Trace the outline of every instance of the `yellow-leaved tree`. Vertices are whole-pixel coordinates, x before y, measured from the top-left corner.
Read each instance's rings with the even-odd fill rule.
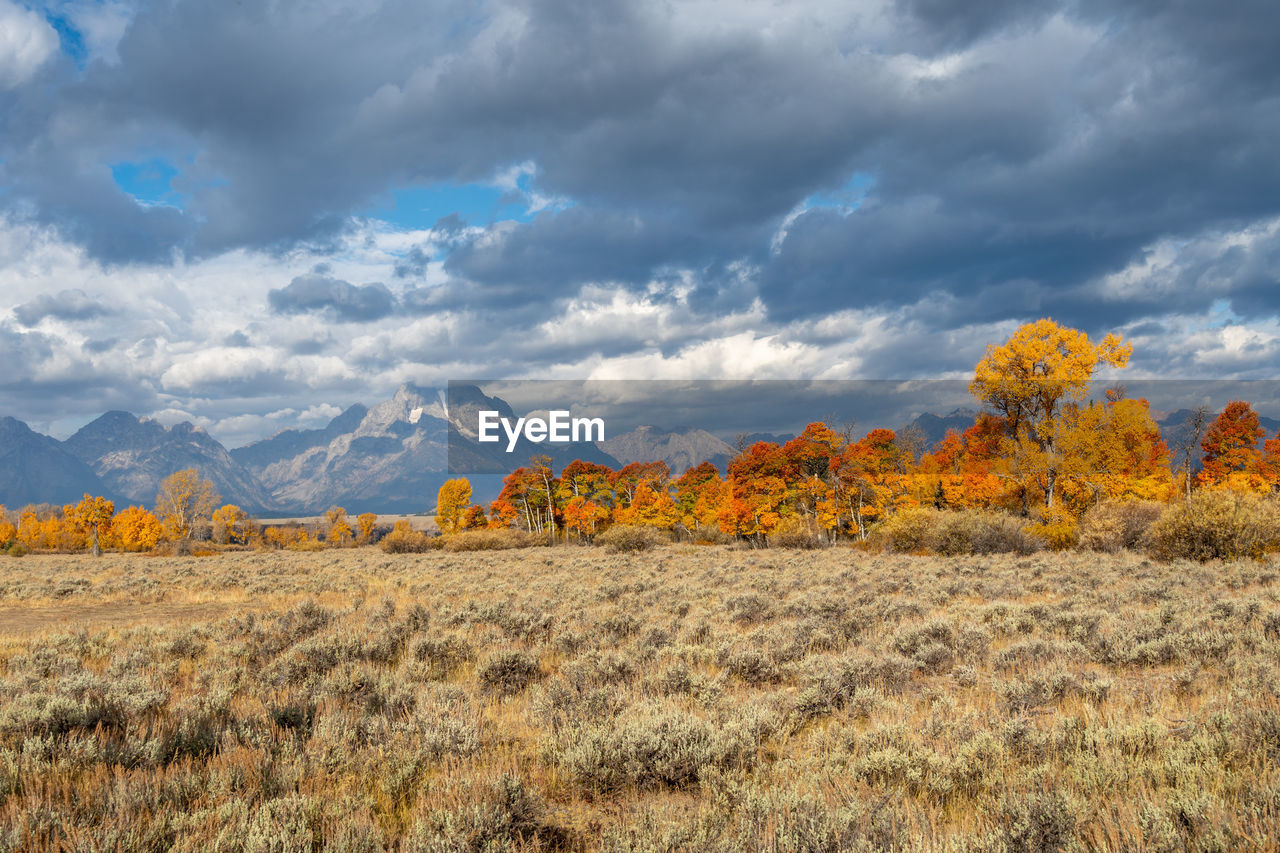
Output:
[[[214,541],[220,544],[244,544],[249,540],[251,522],[247,513],[239,506],[232,504],[226,504],[215,511],[212,515],[212,530]]]
[[[368,544],[371,540],[377,521],[377,514],[367,512],[361,514],[357,517],[358,531],[358,544]]]
[[[8,548],[17,537],[17,527],[9,520],[7,511],[3,504],[0,504],[0,549]]]
[[[1091,341],[1086,333],[1060,325],[1048,318],[1020,326],[1004,345],[991,345],[975,370],[970,392],[1004,418],[1007,434],[1006,455],[1016,460],[1016,470],[1043,483],[1046,507],[1053,509],[1060,464],[1056,440],[1060,420],[1066,407],[1079,404],[1088,394],[1090,380],[1100,365],[1125,367],[1133,349],[1114,334],[1107,334],[1099,344]]]
[[[156,547],[163,534],[163,528],[158,518],[143,507],[132,506],[118,513],[113,520],[112,532],[115,543],[125,551],[148,551]]]
[[[326,525],[326,531],[325,542],[331,547],[345,547],[352,544],[354,538],[345,507],[333,506],[325,513]]]
[[[461,527],[463,516],[470,504],[472,492],[471,484],[464,478],[455,478],[447,481],[440,487],[437,497],[435,520],[443,535],[449,535],[458,531]]]
[[[188,468],[171,474],[162,481],[156,500],[155,510],[163,525],[167,537],[174,541],[186,541],[210,524],[214,509],[220,500],[220,496],[211,482],[201,477],[196,469]]]
[[[66,525],[87,537],[93,556],[101,557],[101,537],[107,535],[115,512],[115,507],[113,502],[103,497],[95,497],[85,493],[80,503],[64,512]]]

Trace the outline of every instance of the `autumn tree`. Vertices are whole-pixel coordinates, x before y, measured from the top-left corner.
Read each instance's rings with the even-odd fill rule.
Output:
[[[482,506],[473,504],[463,512],[460,527],[463,530],[473,530],[484,529],[488,524],[488,519]]]
[[[442,534],[451,535],[461,530],[463,516],[471,501],[472,487],[466,478],[455,478],[446,481],[438,490],[435,519]]]
[[[845,438],[822,422],[814,422],[807,425],[800,435],[783,445],[783,451],[794,469],[796,480],[791,486],[797,508],[812,529],[817,520],[820,505],[834,497],[834,491],[830,483],[830,462],[845,446]]]
[[[1004,418],[1011,444],[1010,451],[1019,455],[1025,468],[1038,471],[1044,480],[1045,505],[1053,508],[1060,463],[1055,442],[1057,425],[1065,406],[1082,401],[1087,396],[1090,379],[1101,364],[1124,368],[1133,348],[1111,333],[1096,345],[1084,332],[1062,326],[1047,318],[1019,327],[1005,344],[989,346],[985,356],[976,367],[969,391]]]
[[[226,504],[215,511],[212,516],[212,532],[214,540],[220,544],[244,544],[248,541],[250,520],[248,514],[239,506],[232,504]]]
[[[617,506],[622,507],[630,504],[634,498],[636,489],[641,482],[647,483],[650,488],[656,490],[664,489],[670,478],[670,470],[666,462],[661,461],[644,463],[636,462],[628,464],[613,474],[611,484],[614,491]]]
[[[325,542],[331,547],[345,547],[353,542],[353,534],[345,508],[337,506],[332,506],[325,512]]]
[[[366,512],[357,516],[358,534],[358,544],[367,544],[371,541],[378,517],[375,513]]]
[[[0,504],[0,549],[4,549],[9,547],[17,537],[17,528],[10,520],[4,505]]]
[[[221,499],[212,482],[201,477],[196,469],[188,468],[171,474],[162,481],[156,500],[155,512],[162,522],[167,537],[175,541],[187,541],[211,522],[212,513]]]
[[[778,444],[760,441],[745,450],[728,463],[728,500],[721,505],[718,517],[720,529],[726,533],[750,538],[761,543],[777,528],[782,519],[791,509],[787,504],[788,484],[796,479],[796,467]]]
[[[1106,403],[1071,408],[1060,421],[1058,444],[1062,456],[1061,483],[1075,511],[1081,513],[1095,502],[1105,499],[1167,500],[1173,490],[1167,447],[1144,399],[1125,399],[1110,395]]]
[[[93,556],[101,557],[101,541],[100,536],[108,533],[115,511],[114,503],[103,497],[95,497],[85,493],[80,503],[64,512],[67,524],[87,537]]]
[[[1266,433],[1260,425],[1259,416],[1247,402],[1237,400],[1229,403],[1207,429],[1201,444],[1203,452],[1203,467],[1198,476],[1199,482],[1207,486],[1228,485],[1251,490],[1264,487],[1261,472],[1262,455],[1257,445]]]
[[[868,532],[868,522],[880,518],[907,499],[910,479],[910,455],[897,444],[895,431],[881,428],[872,430],[860,440],[846,445],[829,463],[832,476],[843,506],[848,508],[849,517],[860,539],[866,539]]]
[[[675,500],[679,514],[679,522],[686,530],[693,531],[700,527],[713,527],[718,523],[723,482],[715,465],[706,460],[698,465],[688,469],[674,482]]]
[[[113,520],[112,529],[114,540],[125,551],[149,551],[155,548],[164,532],[161,522],[154,514],[140,506],[132,506],[117,514]]]
[[[518,468],[504,478],[502,490],[490,507],[490,526],[509,526],[518,519],[528,531],[539,533],[549,531],[554,535],[556,528],[555,514],[556,510],[555,497],[559,484],[552,473],[550,456],[536,456],[531,459],[531,466]]]
[[[633,499],[630,504],[614,513],[616,521],[622,524],[656,527],[662,529],[672,529],[679,519],[679,512],[667,489],[663,487],[653,488],[648,480],[640,480],[636,486]]]

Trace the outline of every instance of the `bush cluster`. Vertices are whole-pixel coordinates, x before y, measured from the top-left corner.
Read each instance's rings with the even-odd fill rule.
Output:
[[[1114,553],[1123,550],[1146,550],[1151,544],[1150,535],[1151,529],[1166,507],[1158,501],[1103,501],[1086,512],[1080,522],[1079,544],[1086,549]]]
[[[538,538],[527,532],[514,529],[478,529],[474,530],[465,530],[442,539],[444,549],[451,552],[485,551],[490,550],[505,550],[529,547],[540,543]]]
[[[385,552],[390,554],[421,553],[440,548],[443,543],[440,539],[414,529],[406,521],[398,521],[392,530],[379,543],[379,547]]]
[[[950,511],[919,507],[904,510],[890,517],[878,525],[873,532],[875,540],[891,551],[903,553],[930,552],[948,556],[1008,553],[1027,555],[1042,549],[1044,544],[1025,530],[1019,520],[1004,513],[974,510]]]
[[[1205,561],[1212,559],[1259,558],[1267,553],[1280,549],[1280,506],[1274,498],[1223,490],[1208,490],[1193,494],[1190,499],[1169,506],[1151,528],[1151,550],[1154,556],[1166,559],[1184,558]]]
[[[612,553],[640,552],[649,550],[668,541],[667,537],[657,529],[649,526],[617,524],[612,526],[595,537],[595,542]]]

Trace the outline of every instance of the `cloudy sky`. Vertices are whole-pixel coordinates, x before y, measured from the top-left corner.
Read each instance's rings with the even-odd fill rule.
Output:
[[[110,407],[202,424],[230,446],[291,426],[319,426],[346,404],[382,400],[403,380],[438,385],[451,378],[964,378],[990,341],[1003,339],[1018,323],[1045,315],[1096,333],[1120,330],[1136,345],[1130,376],[1270,378],[1280,374],[1280,50],[1280,9],[1270,0],[1218,4],[1193,0],[819,0],[815,2],[558,0],[520,2],[112,0],[0,0],[0,410],[61,436]]]

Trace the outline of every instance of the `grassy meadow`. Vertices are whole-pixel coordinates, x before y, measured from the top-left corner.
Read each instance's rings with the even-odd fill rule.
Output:
[[[1197,563],[1081,553],[953,558],[880,555],[846,548],[800,551],[665,546],[640,554],[610,554],[590,546],[393,555],[369,548],[306,553],[239,552],[201,558],[48,556],[0,559],[0,851],[439,851],[1278,850],[1280,842],[1280,562]]]

